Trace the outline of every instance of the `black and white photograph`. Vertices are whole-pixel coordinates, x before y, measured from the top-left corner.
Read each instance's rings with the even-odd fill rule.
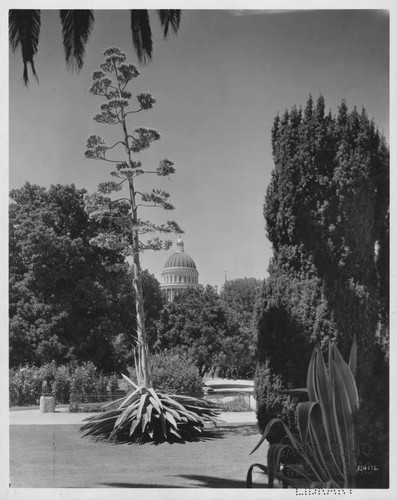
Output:
[[[2,6],[3,118],[2,302],[1,397],[1,499],[124,499],[138,495],[141,499],[218,498],[292,498],[300,495],[374,499],[393,498],[394,481],[392,358],[389,332],[393,323],[390,221],[390,157],[393,134],[395,11],[391,2],[221,2],[35,2],[24,1]]]

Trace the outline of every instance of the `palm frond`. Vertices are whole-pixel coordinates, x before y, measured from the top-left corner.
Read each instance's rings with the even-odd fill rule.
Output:
[[[158,10],[158,14],[164,37],[167,37],[170,26],[172,30],[176,35],[180,25],[181,15],[181,10]]]
[[[40,10],[22,10],[10,9],[9,14],[9,38],[11,46],[14,52],[19,47],[21,48],[23,64],[24,65],[23,76],[24,84],[27,86],[29,82],[28,71],[28,63],[30,63],[32,72],[38,82],[38,79],[34,64],[34,57],[37,53],[40,33],[41,21],[41,15]]]
[[[77,66],[78,71],[82,68],[85,51],[85,46],[88,40],[94,25],[94,15],[92,10],[60,10],[60,16],[62,27],[63,44],[68,68],[74,68]]]
[[[150,24],[148,10],[131,10],[130,13],[131,28],[133,45],[137,54],[140,63],[146,64],[152,57],[152,34]]]

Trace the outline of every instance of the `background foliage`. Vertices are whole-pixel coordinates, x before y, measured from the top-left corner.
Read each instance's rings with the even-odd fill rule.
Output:
[[[87,216],[84,203],[85,190],[70,186],[53,185],[48,189],[27,183],[20,189],[11,191],[9,238],[10,310],[10,366],[14,367],[28,363],[39,365],[53,361],[60,364],[72,361],[92,361],[98,368],[109,372],[120,369],[128,362],[128,353],[132,347],[122,340],[134,335],[135,316],[134,295],[129,265],[119,252],[91,245],[90,240],[100,233],[105,222],[94,221]],[[146,287],[147,321],[149,330],[154,337],[154,323],[163,304],[157,280],[150,273],[144,272],[144,283]]]
[[[67,365],[58,365],[54,362],[50,362],[38,367],[33,365],[10,369],[9,376],[9,390],[10,406],[38,405],[42,392],[43,382],[47,382],[48,390],[54,397],[58,404],[68,404],[70,400],[70,393],[74,391],[80,394],[105,394],[114,392],[119,387],[114,375],[105,375],[96,368],[92,362],[88,362],[80,364],[74,363]]]
[[[236,376],[243,377],[253,373],[255,364],[254,346],[251,334],[247,325],[245,330],[239,325],[237,313],[226,306],[213,287],[207,286],[204,290],[188,289],[177,296],[173,302],[167,304],[162,311],[158,325],[158,336],[156,347],[159,351],[166,349],[171,349],[192,359],[197,367],[201,376],[211,372],[217,372],[219,376]]]

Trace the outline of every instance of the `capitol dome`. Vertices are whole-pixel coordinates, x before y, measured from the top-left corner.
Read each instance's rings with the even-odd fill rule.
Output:
[[[184,243],[180,238],[177,243],[177,251],[170,256],[166,261],[164,266],[164,270],[168,268],[180,267],[184,267],[196,269],[195,261],[188,255],[184,251]]]
[[[166,261],[163,269],[162,276],[163,280],[160,286],[168,301],[172,301],[176,295],[186,288],[203,288],[198,282],[199,275],[194,260],[189,255],[184,252],[184,243],[180,236],[177,243],[177,249]]]

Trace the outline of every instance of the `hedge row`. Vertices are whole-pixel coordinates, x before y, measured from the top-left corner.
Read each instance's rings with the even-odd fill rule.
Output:
[[[43,383],[47,382],[48,390],[55,398],[57,404],[65,404],[69,403],[70,393],[75,392],[85,394],[104,394],[114,392],[118,387],[118,380],[117,375],[102,375],[91,361],[78,365],[74,364],[57,366],[55,362],[51,362],[40,367],[30,366],[21,367],[17,369],[11,369],[9,375],[9,397],[11,406],[19,406],[34,405],[38,404],[42,393]]]
[[[54,361],[40,367],[28,366],[10,370],[9,383],[10,405],[15,406],[38,405],[42,393],[43,383],[47,382],[48,390],[55,397],[57,404],[67,404],[70,400],[70,393],[75,392],[81,394],[109,394],[115,392],[118,388],[118,378],[117,374],[105,375],[99,371],[91,361],[82,364],[58,365]],[[203,384],[197,368],[193,365],[192,361],[182,356],[168,352],[154,355],[152,359],[153,369],[153,384],[156,389],[176,393],[202,393]],[[135,378],[134,370],[130,370],[130,377]]]

